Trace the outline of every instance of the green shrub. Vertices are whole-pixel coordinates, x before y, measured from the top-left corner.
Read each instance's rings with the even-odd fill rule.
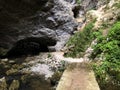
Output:
[[[118,23],[114,24],[110,31],[108,35],[108,38],[110,38],[110,40],[119,40],[120,42],[120,22],[116,22]]]
[[[81,2],[81,0],[76,0],[77,4],[80,4]]]
[[[65,54],[65,56],[72,57],[80,57],[84,54],[84,50],[85,51],[92,40],[93,38],[93,32],[92,28],[94,27],[94,23],[95,21],[88,23],[85,27],[82,32],[79,32],[75,34],[75,35],[71,37],[69,41],[68,41],[66,45],[68,48],[71,47],[69,51]]]
[[[120,3],[115,3],[113,6],[113,7],[117,7],[119,10],[120,6]]]
[[[113,86],[114,88],[114,90],[118,90],[116,89],[120,88],[120,22],[116,22],[112,27],[109,32],[107,36],[105,37],[100,37],[96,39],[98,39],[98,43],[94,48],[94,54],[91,54],[95,57],[99,56],[102,53],[104,53],[104,60],[100,62],[102,63],[96,64],[95,64],[93,68],[95,72],[97,79],[102,89],[107,90],[109,90],[105,88],[107,88],[106,85]],[[111,90],[113,90],[112,88]]]

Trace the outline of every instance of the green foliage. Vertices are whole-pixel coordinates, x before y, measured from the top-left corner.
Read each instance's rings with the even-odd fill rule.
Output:
[[[113,6],[118,8],[119,10],[120,6],[120,3],[115,3]]]
[[[80,4],[81,2],[81,0],[76,0],[77,4]]]
[[[94,54],[92,54],[93,56],[91,57],[96,57],[100,55],[102,52],[104,55],[104,60],[99,64],[94,65],[94,67],[93,68],[96,74],[96,76],[101,87],[105,90],[104,86],[105,87],[107,83],[108,85],[108,83],[112,85],[120,88],[120,22],[116,22],[112,27],[109,32],[107,36],[105,37],[101,37],[103,36],[96,38],[98,39],[98,43],[94,48]]]
[[[101,30],[97,30],[93,32],[93,38],[97,38],[101,36],[102,34]]]
[[[111,40],[116,40],[120,41],[120,22],[116,22],[118,23],[114,24],[110,31],[108,36],[110,39]]]
[[[108,28],[109,26],[108,22],[103,22],[102,24],[102,28]]]
[[[88,23],[85,27],[82,32],[79,32],[75,34],[75,35],[71,37],[66,46],[69,48],[70,47],[71,47],[69,51],[67,52],[65,56],[72,57],[80,57],[84,54],[83,53],[86,49],[92,40],[93,38],[93,32],[92,27],[93,29],[94,23],[95,21]]]
[[[52,56],[49,52],[47,58],[51,58]]]

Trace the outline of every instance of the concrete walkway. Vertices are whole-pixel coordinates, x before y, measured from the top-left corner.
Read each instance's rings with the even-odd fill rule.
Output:
[[[60,80],[58,86],[56,90],[100,90],[97,82],[96,81],[94,74],[95,73],[91,70],[90,69],[88,66],[88,64],[84,63],[74,63],[70,64],[66,70],[64,72],[61,79]]]
[[[52,52],[51,55],[53,55],[56,60],[61,60],[65,61],[69,63],[79,63],[84,61],[83,58],[76,58],[66,57],[68,58],[64,57],[64,52]]]
[[[65,71],[64,72],[62,76],[56,89],[57,90],[100,90],[99,86],[96,80],[94,73],[89,64],[89,57],[93,50],[91,47],[96,44],[96,40],[94,40],[91,44],[89,48],[85,51],[85,55],[83,57],[79,58],[67,58],[63,56],[64,52],[53,52],[52,54],[55,58],[57,60],[63,60],[69,63],[69,65]]]

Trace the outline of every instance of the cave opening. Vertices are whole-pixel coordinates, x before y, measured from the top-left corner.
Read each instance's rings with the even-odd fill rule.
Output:
[[[14,58],[23,56],[32,55],[37,55],[41,52],[49,52],[48,45],[44,40],[38,41],[37,40],[37,39],[32,40],[34,39],[24,39],[26,40],[21,40],[16,43],[15,44],[7,53],[5,56],[5,57],[10,58]]]

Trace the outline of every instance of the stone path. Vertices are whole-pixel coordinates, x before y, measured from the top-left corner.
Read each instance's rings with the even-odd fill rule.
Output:
[[[94,40],[91,44],[89,48],[85,51],[85,55],[81,58],[67,58],[62,55],[65,53],[61,52],[53,52],[52,55],[58,60],[63,60],[69,63],[69,65],[65,71],[64,72],[62,76],[56,89],[57,90],[100,90],[100,89],[96,80],[95,77],[94,73],[92,69],[90,69],[89,62],[89,58],[88,58],[92,51],[92,50],[91,46],[96,44],[96,40]]]
[[[60,81],[56,90],[100,90],[98,84],[95,79],[94,72],[87,67],[87,64],[83,63],[82,64],[80,63],[72,63],[74,64],[70,64],[66,70],[64,72]]]
[[[65,61],[69,63],[76,63],[83,62],[83,58],[75,58],[67,57],[67,58],[63,56],[64,52],[54,52],[52,53],[51,53],[54,57],[56,60],[61,60]]]

